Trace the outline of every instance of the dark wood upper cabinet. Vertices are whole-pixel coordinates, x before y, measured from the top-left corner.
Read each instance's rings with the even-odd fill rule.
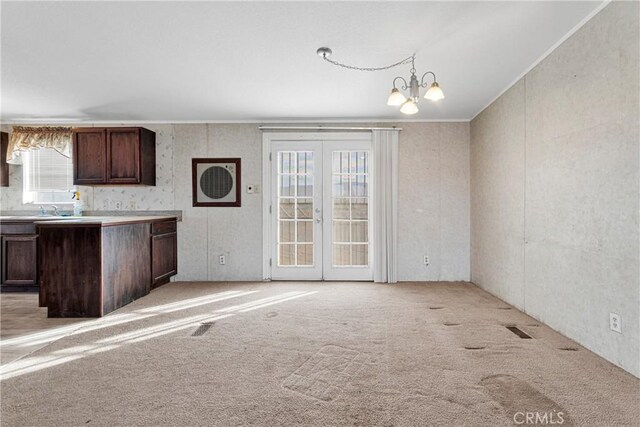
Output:
[[[81,185],[147,185],[154,186],[156,180],[155,133],[143,128],[75,128],[74,133],[74,184]]]
[[[0,145],[0,186],[7,187],[9,186],[9,166],[6,162],[7,151],[8,147],[8,133],[1,132]]]
[[[113,183],[131,183],[136,184],[140,183],[140,166],[139,129],[123,128],[121,129],[108,129],[107,133],[108,149],[107,153],[108,165],[108,180]]]
[[[73,134],[73,156],[74,178],[74,184],[79,185],[87,185],[104,184],[106,181],[106,129],[102,128],[91,128],[87,129],[74,129]]]

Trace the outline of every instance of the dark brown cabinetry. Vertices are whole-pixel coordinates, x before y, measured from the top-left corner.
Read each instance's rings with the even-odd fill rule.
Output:
[[[176,217],[144,217],[99,218],[92,220],[88,217],[81,220],[66,220],[37,222],[40,259],[39,263],[40,305],[48,307],[48,317],[100,317],[145,295],[153,288],[167,282],[177,271],[176,242]]]
[[[145,128],[75,128],[73,132],[74,146],[74,185],[155,185],[156,178],[155,169],[155,133]]]
[[[30,291],[37,290],[38,286],[38,271],[37,267],[38,253],[37,243],[38,239],[33,222],[20,222],[12,223],[3,222],[0,226],[0,261],[1,265],[0,276],[0,285],[3,291]]]
[[[177,274],[177,242],[176,221],[166,221],[152,224],[152,234],[151,238],[152,280],[151,287],[152,289],[168,282],[171,276]]]
[[[9,166],[6,162],[7,153],[8,145],[8,134],[4,132],[0,132],[0,186],[7,187],[9,186]]]
[[[106,182],[106,155],[107,151],[106,144],[106,130],[103,128],[91,128],[89,129],[75,129],[73,133],[73,156],[74,178],[74,184],[79,185],[87,185],[102,184]]]
[[[2,286],[37,287],[37,235],[28,235],[26,236],[2,236],[2,262],[3,266],[2,271]]]

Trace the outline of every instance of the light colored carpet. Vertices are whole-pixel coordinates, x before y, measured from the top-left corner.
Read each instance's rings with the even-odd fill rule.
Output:
[[[57,336],[62,336],[79,327],[81,323],[89,322],[93,319],[69,318],[47,318],[47,309],[38,305],[38,293],[22,292],[9,293],[3,292],[0,296],[0,344],[16,336],[31,336],[35,333],[48,329],[53,329],[60,332]],[[5,364],[32,352],[46,345],[48,340],[42,340],[38,343],[34,343],[32,339],[30,345],[0,345],[0,364]],[[56,339],[55,335],[50,339]]]
[[[1,426],[158,425],[201,426],[490,426],[513,425],[529,412],[574,426],[636,426],[639,418],[639,380],[469,283],[405,283],[394,285],[363,283],[172,283],[101,319],[79,325],[79,329],[18,360],[3,366]],[[521,339],[505,328],[515,324],[534,339]],[[8,338],[8,345],[29,345],[29,336]]]

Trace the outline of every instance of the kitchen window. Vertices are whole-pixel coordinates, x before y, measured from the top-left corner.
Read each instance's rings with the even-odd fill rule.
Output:
[[[69,204],[73,203],[72,197],[75,190],[73,183],[73,173],[72,160],[49,148],[42,148],[35,150],[25,151],[22,156],[23,162],[23,202],[35,204]]]

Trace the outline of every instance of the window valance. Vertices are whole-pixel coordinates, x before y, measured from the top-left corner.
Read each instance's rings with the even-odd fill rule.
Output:
[[[7,163],[14,164],[21,164],[21,152],[43,148],[50,148],[55,150],[64,156],[69,158],[71,157],[72,129],[69,127],[37,127],[13,126],[12,132],[9,139],[7,154]]]

